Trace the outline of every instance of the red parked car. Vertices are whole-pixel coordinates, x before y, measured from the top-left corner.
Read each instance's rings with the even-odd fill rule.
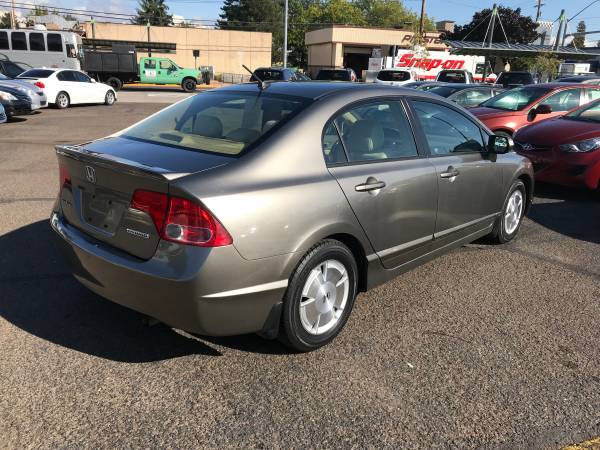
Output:
[[[534,168],[536,181],[540,181],[569,186],[586,186],[591,189],[599,189],[600,177],[600,99],[576,109],[561,117],[547,120],[523,128],[515,134],[515,151],[531,160]]]
[[[548,83],[544,84],[529,85],[509,90],[482,103],[479,107],[470,109],[470,112],[476,116],[491,129],[494,133],[506,136],[511,136],[522,127],[551,117],[563,115],[567,112],[590,101],[600,98],[600,85],[590,85],[559,83]]]

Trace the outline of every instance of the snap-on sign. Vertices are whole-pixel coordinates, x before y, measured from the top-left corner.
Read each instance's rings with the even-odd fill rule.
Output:
[[[429,71],[436,68],[447,69],[462,69],[465,63],[465,60],[444,59],[422,58],[415,57],[415,55],[411,53],[407,53],[402,56],[397,64],[397,67],[411,67],[420,68]]]

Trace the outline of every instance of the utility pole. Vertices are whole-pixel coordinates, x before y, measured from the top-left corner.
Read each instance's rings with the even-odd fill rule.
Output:
[[[149,19],[146,26],[147,27],[147,31],[148,49],[148,57],[151,57],[152,55],[151,51],[150,36],[150,27],[151,25]]]
[[[426,0],[421,0],[421,11],[419,29],[419,34],[422,39],[424,36],[424,24],[425,14]]]
[[[493,6],[490,22],[490,28],[488,44],[488,48],[492,48],[493,39],[493,35],[495,27],[495,20],[498,13],[497,6],[495,3]]]
[[[536,6],[537,10],[536,15],[536,22],[539,22],[541,15],[541,7],[545,5],[542,2],[542,0],[537,0],[537,4]]]
[[[284,24],[284,32],[283,65],[285,69],[287,67],[288,47],[288,0],[285,0]]]
[[[563,35],[563,24],[566,28],[566,19],[565,10],[563,9],[562,8],[561,13],[559,19],[559,27],[556,38],[554,46],[554,50],[558,50],[558,49],[561,44],[561,39]]]
[[[16,24],[15,7],[14,0],[11,0],[11,16],[10,14],[11,22],[11,28],[14,29],[16,28]]]

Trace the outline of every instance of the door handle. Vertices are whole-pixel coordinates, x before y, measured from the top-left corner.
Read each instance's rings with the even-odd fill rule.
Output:
[[[370,176],[366,183],[357,185],[355,186],[355,190],[358,192],[367,192],[376,190],[381,189],[386,186],[386,183],[382,181],[379,181],[371,177]]]
[[[440,173],[440,177],[443,178],[453,178],[459,175],[460,173],[459,171],[451,166],[449,166],[446,170],[445,172]]]

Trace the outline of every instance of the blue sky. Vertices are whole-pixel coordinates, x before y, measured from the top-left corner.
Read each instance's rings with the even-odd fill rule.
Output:
[[[447,19],[454,20],[459,24],[469,22],[474,11],[487,7],[491,7],[493,1],[476,2],[475,0],[427,0],[427,12],[437,20]],[[17,2],[40,3],[67,8],[73,8],[90,11],[107,11],[113,13],[133,13],[137,5],[137,0],[108,0],[104,1],[90,0],[16,0]],[[166,2],[172,13],[187,18],[209,20],[218,18],[222,1],[216,0],[167,0]],[[591,2],[593,0],[571,0],[567,3],[563,0],[544,0],[545,4],[542,8],[542,19],[553,21],[558,18],[561,9],[566,8],[568,17],[572,16]],[[574,31],[579,19],[585,20],[588,30],[600,30],[600,1],[579,15],[569,26],[569,32]],[[514,8],[520,7],[524,14],[535,16],[535,8],[536,0],[508,0],[498,4]],[[406,6],[416,11],[420,9],[420,0],[403,0]],[[600,39],[600,34],[587,36],[589,41]]]

